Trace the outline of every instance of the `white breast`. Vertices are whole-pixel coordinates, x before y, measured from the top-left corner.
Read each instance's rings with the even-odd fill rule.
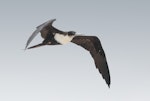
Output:
[[[70,42],[74,37],[75,36],[70,36],[56,33],[54,37],[54,38],[58,43],[62,44],[66,44]]]

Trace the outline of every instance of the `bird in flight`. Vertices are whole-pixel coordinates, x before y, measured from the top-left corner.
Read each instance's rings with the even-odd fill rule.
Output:
[[[58,29],[53,26],[52,27],[53,22],[57,19],[52,19],[42,24],[37,27],[36,28],[36,29],[29,38],[26,44],[25,49],[30,49],[46,45],[62,45],[66,44],[70,42],[74,43],[82,47],[88,51],[89,51],[91,55],[94,60],[96,68],[98,69],[101,74],[103,78],[106,82],[109,87],[110,87],[110,83],[111,83],[109,70],[105,54],[100,41],[97,36],[91,36],[77,35],[75,31],[62,31]],[[39,32],[41,33],[41,37],[44,39],[43,42],[34,46],[32,46],[28,48],[28,46],[31,42],[33,39]]]

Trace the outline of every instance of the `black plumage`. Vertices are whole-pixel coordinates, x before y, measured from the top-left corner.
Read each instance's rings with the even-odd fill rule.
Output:
[[[99,39],[97,37],[93,36],[77,36],[70,42],[72,42],[84,48],[89,51],[94,60],[96,68],[97,68],[102,75],[102,76],[105,80],[109,87],[110,85],[110,75],[107,62],[106,59],[106,57],[103,49]]]
[[[105,80],[108,86],[110,86],[110,81],[111,83],[109,70],[105,54],[100,41],[96,36],[86,36],[74,34],[77,32],[71,31],[63,31],[59,30],[52,26],[53,22],[57,19],[53,19],[44,23],[37,27],[37,28],[30,37],[27,42],[25,49],[27,49],[28,46],[35,36],[40,32],[42,37],[43,38],[44,38],[43,42],[39,44],[28,48],[29,49],[41,46],[48,45],[60,45],[65,44],[71,42],[76,44],[80,46],[89,51],[94,60],[96,68],[97,68],[102,75],[102,76]]]

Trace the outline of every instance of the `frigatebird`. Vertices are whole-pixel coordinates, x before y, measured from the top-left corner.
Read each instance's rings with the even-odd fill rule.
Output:
[[[36,29],[29,38],[26,44],[26,45],[25,49],[29,49],[38,47],[46,45],[62,45],[66,44],[70,42],[74,43],[80,46],[89,51],[94,60],[96,68],[97,68],[102,75],[103,79],[105,79],[106,82],[109,87],[110,87],[110,81],[111,83],[110,76],[110,75],[108,66],[105,54],[100,41],[98,37],[94,36],[89,36],[79,35],[74,31],[62,31],[58,29],[53,26],[52,27],[53,22],[57,19],[52,19],[42,24],[37,27],[36,28]],[[28,48],[28,46],[33,39],[39,32],[41,33],[41,37],[44,39],[42,43],[36,45]]]

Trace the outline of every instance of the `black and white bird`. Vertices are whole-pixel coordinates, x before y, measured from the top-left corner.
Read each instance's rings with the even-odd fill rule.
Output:
[[[77,35],[76,32],[72,31],[63,31],[56,29],[53,25],[52,27],[53,22],[57,19],[52,19],[38,26],[31,36],[29,38],[26,44],[26,45],[25,49],[29,49],[38,47],[46,45],[62,45],[66,44],[70,42],[74,43],[80,46],[89,51],[94,60],[96,68],[97,68],[102,75],[103,79],[105,79],[106,82],[109,87],[110,85],[110,81],[111,83],[109,70],[105,54],[100,41],[96,36],[89,36]],[[28,46],[33,39],[40,31],[42,37],[44,40],[43,42],[39,44],[28,48]]]

